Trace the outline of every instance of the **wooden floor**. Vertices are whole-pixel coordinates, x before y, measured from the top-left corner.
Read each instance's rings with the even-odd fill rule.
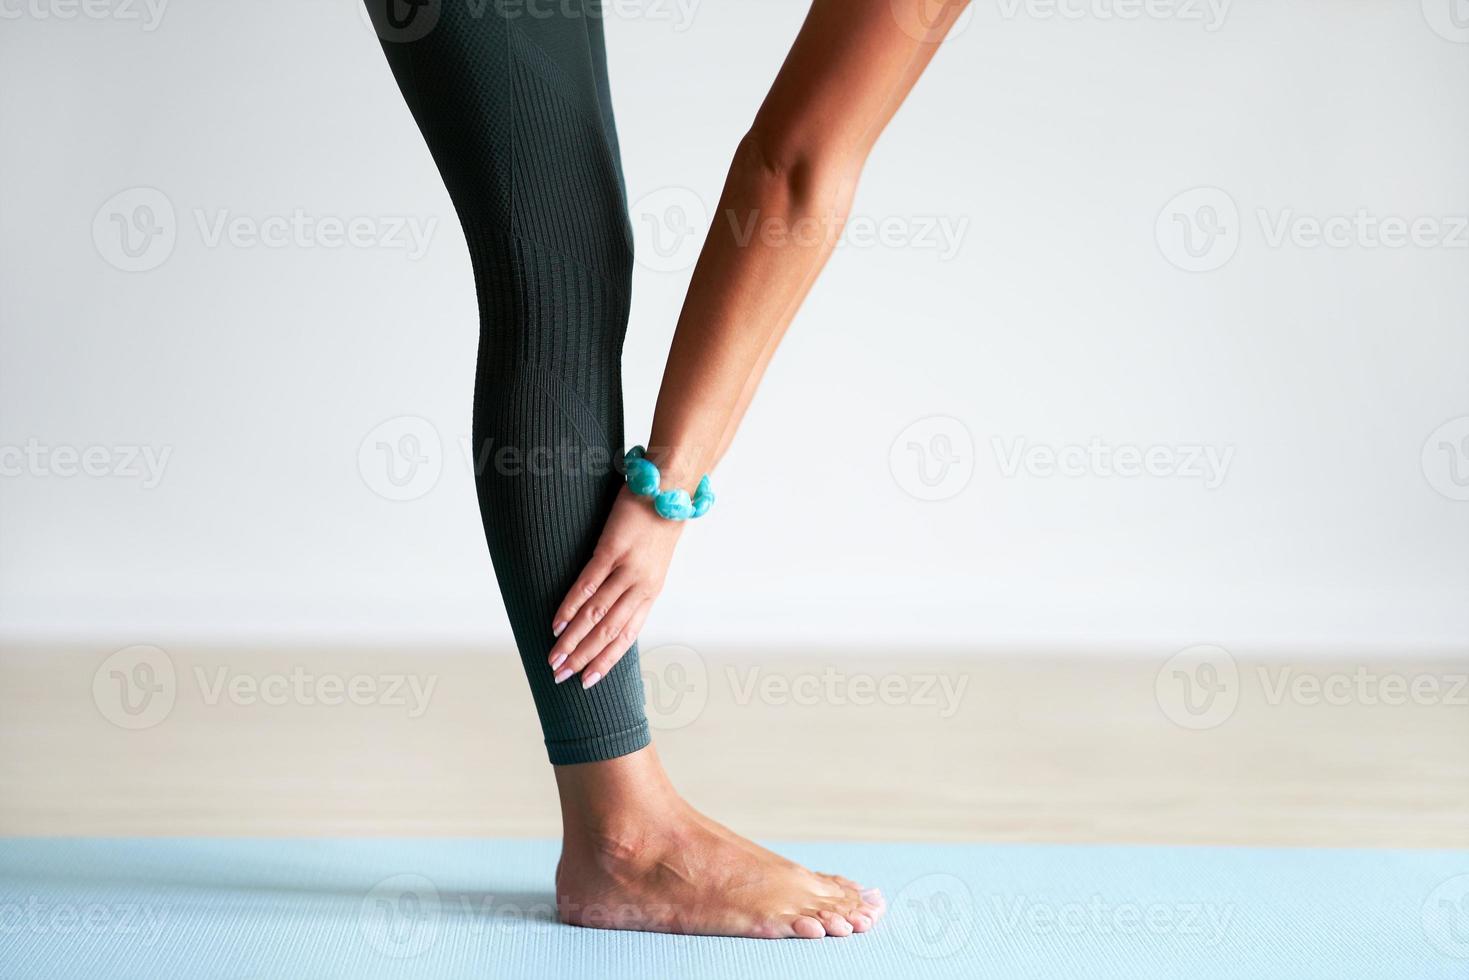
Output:
[[[744,833],[766,838],[1123,842],[1469,848],[1469,658],[1375,662],[1371,659],[1240,660],[1231,699],[1199,716],[1180,713],[1157,657],[840,655],[745,658],[665,649],[649,654],[647,673],[658,747],[677,782],[697,805]],[[196,649],[180,646],[115,655],[113,648],[11,648],[0,652],[0,833],[11,835],[557,835],[553,788],[518,660],[507,651]]]

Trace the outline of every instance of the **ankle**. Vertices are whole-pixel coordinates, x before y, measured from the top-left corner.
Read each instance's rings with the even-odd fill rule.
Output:
[[[638,849],[682,823],[688,807],[672,785],[651,746],[633,754],[602,762],[559,767],[555,770],[561,806],[564,839],[569,846],[616,854]]]
[[[687,848],[691,842],[684,839],[687,832],[678,825],[653,825],[592,829],[581,827],[571,828],[563,835],[562,858],[557,870],[568,869],[576,879],[623,881],[645,878],[668,860],[669,856]]]

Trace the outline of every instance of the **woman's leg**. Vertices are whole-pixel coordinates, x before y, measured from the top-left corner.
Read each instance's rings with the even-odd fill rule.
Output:
[[[591,554],[622,480],[611,464],[623,453],[620,359],[628,314],[632,251],[615,134],[601,66],[600,21],[584,16],[530,16],[528,7],[509,19],[498,4],[449,0],[406,10],[437,19],[426,32],[389,21],[382,33],[387,57],[455,202],[471,253],[480,305],[481,336],[475,388],[473,445],[481,516],[500,588],[534,698],[552,764],[587,763],[631,753],[649,743],[636,655],[587,692],[575,683],[558,685],[546,663],[555,608]]]
[[[390,64],[455,203],[472,256],[482,318],[473,435],[482,518],[496,573],[538,710],[561,796],[564,843],[556,883],[562,918],[588,926],[748,936],[843,935],[868,928],[881,912],[881,900],[849,881],[808,871],[734,834],[693,810],[675,793],[649,743],[635,649],[593,687],[555,683],[547,661],[554,610],[590,557],[622,481],[610,463],[623,451],[620,357],[627,320],[632,253],[616,136],[607,89],[599,4],[580,0],[523,8],[449,0],[411,8],[399,0],[368,0]],[[438,15],[430,28],[387,13],[389,2],[397,14]]]

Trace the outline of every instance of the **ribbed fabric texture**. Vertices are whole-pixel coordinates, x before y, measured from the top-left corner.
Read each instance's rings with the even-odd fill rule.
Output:
[[[489,549],[553,764],[587,763],[627,754],[649,744],[636,648],[593,688],[585,692],[575,678],[558,687],[546,662],[555,610],[590,557],[622,479],[613,466],[624,446],[620,360],[629,311],[632,247],[618,146],[608,89],[601,15],[578,0],[524,7],[429,0],[412,14],[433,25],[424,30],[397,19],[384,30],[380,0],[369,0],[387,58],[455,203],[471,253],[482,321],[472,420],[479,502]]]

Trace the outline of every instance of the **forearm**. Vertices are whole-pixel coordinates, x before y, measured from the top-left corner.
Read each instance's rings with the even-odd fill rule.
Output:
[[[790,173],[768,156],[757,135],[746,137],[737,151],[678,322],[656,408],[650,448],[666,476],[665,485],[689,487],[721,457],[781,337],[832,252],[843,225],[860,162],[838,157],[802,164],[800,174]]]
[[[749,133],[737,151],[678,322],[656,408],[649,451],[664,473],[664,485],[689,488],[723,456],[778,344],[839,239],[863,164],[871,147],[933,55],[966,0],[945,0],[938,19],[922,32],[897,15],[904,3],[927,4],[932,0],[817,0]]]

